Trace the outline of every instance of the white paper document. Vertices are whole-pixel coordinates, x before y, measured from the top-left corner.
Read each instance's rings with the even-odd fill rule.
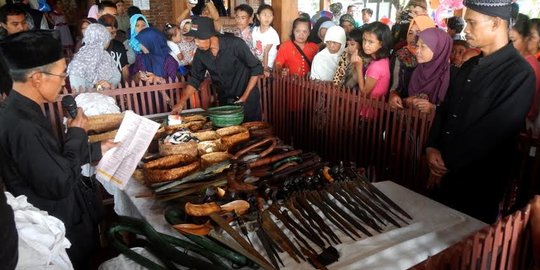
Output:
[[[102,158],[97,167],[96,175],[97,179],[103,182],[109,182],[123,190],[134,172],[139,161],[140,161],[160,126],[160,124],[146,118],[138,115],[131,111],[126,111],[124,118],[116,135],[114,141],[120,142],[119,146],[108,151]]]
[[[149,0],[133,0],[133,5],[138,7],[142,10],[150,10],[150,4]]]

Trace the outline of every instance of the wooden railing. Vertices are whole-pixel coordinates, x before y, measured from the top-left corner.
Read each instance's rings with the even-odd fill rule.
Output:
[[[369,178],[373,181],[390,179],[410,189],[423,193],[428,170],[423,155],[423,151],[434,114],[424,114],[415,109],[393,110],[383,99],[371,99],[350,89],[336,87],[331,84],[313,81],[304,78],[275,76],[260,79],[258,83],[260,89],[263,120],[270,122],[273,126],[277,136],[298,148],[316,152],[329,162],[349,161],[354,162],[360,167],[364,167]],[[114,97],[122,110],[132,110],[141,115],[145,115],[171,111],[161,94],[166,93],[176,105],[186,82],[174,82],[165,84],[144,86],[131,84],[124,88],[101,91],[100,93]],[[538,189],[536,184],[540,174],[540,154],[529,158],[529,147],[540,148],[540,141],[526,134],[521,137],[520,145],[523,155],[515,174],[514,193],[510,194],[506,209],[511,211],[516,207],[522,207]],[[210,81],[206,80],[184,107],[189,108],[206,108],[215,101],[216,91],[210,87]],[[60,101],[64,94],[77,95],[65,89],[56,102],[45,104],[44,110],[51,122],[56,135],[63,139],[62,125],[63,113]],[[82,89],[82,92],[97,91],[94,89]]]
[[[358,166],[366,168],[371,181],[390,179],[415,190],[422,189],[423,176],[427,171],[425,162],[422,162],[422,153],[433,118],[433,114],[425,114],[413,109],[392,110],[384,99],[371,99],[354,90],[336,87],[331,84],[313,81],[304,78],[286,77],[277,77],[260,81],[263,118],[272,124],[278,136],[298,148],[308,151],[314,151],[330,162],[349,161],[356,162]]]
[[[311,81],[303,78],[278,76],[259,80],[258,84],[261,91],[262,119],[272,124],[276,135],[297,148],[317,152],[326,160],[331,162],[348,161],[356,162],[357,166],[366,168],[368,176],[374,181],[390,179],[413,190],[422,192],[428,171],[422,153],[433,118],[432,114],[424,114],[412,109],[392,110],[384,100],[370,99],[350,89],[341,88],[325,83]],[[492,226],[486,228],[416,266],[412,269],[520,269],[530,263],[526,256],[529,251],[529,205],[524,210],[518,211],[501,220]],[[122,110],[132,110],[139,114],[144,115],[171,111],[160,95],[165,92],[176,104],[185,86],[185,82],[174,82],[166,84],[145,86],[137,86],[101,91],[101,93],[115,98]],[[520,149],[523,154],[515,174],[515,194],[510,194],[510,201],[529,200],[538,189],[538,180],[540,176],[540,140],[532,138],[530,134],[522,134],[520,141]],[[77,95],[66,92],[59,96],[57,102],[45,104],[44,110],[51,121],[55,134],[61,139],[63,138],[62,125],[63,112],[60,101],[64,94]],[[186,104],[185,108],[207,107],[215,94],[211,89],[209,81],[203,84],[202,91],[196,92]],[[536,154],[531,157],[531,147],[535,148]],[[86,89],[82,92],[95,91],[95,89]]]
[[[64,113],[61,102],[64,95],[71,95],[75,96],[81,93],[86,93],[97,92],[114,98],[122,111],[131,110],[140,115],[147,115],[168,112],[172,111],[169,104],[177,104],[181,96],[181,92],[185,87],[185,82],[173,82],[165,84],[145,85],[128,85],[129,87],[98,91],[95,89],[79,89],[76,93],[64,88],[55,102],[45,104],[43,110],[50,121],[55,135],[62,141],[64,135],[63,131],[64,127],[63,123]],[[184,108],[194,108],[207,107],[207,105],[202,104],[201,100],[208,100],[208,97],[201,98],[201,93],[209,91],[207,89],[195,93],[184,105]],[[171,102],[167,103],[164,95],[171,99]],[[205,83],[206,87],[209,84]]]
[[[414,270],[429,270],[433,269],[442,270],[452,270],[456,269],[467,270],[486,270],[488,269],[495,270],[531,269],[533,256],[532,256],[530,224],[531,204],[529,204],[522,210],[520,210],[481,230],[411,268]]]

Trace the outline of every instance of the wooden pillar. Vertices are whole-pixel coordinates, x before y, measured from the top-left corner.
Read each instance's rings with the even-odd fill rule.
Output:
[[[172,17],[170,21],[173,22],[176,24],[180,23],[176,20],[181,13],[187,8],[187,4],[186,1],[172,1]]]
[[[329,9],[330,3],[331,5],[330,0],[320,0],[320,10],[326,10],[328,11]]]
[[[272,6],[274,10],[274,17],[273,24],[276,31],[280,34],[281,42],[288,40],[292,29],[292,24],[294,20],[298,17],[298,0],[289,0],[285,1],[279,0],[272,0]]]

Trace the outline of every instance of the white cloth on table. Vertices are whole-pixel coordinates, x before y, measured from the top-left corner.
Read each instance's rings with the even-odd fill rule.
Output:
[[[334,224],[328,224],[343,243],[334,247],[341,253],[338,261],[328,266],[328,269],[386,269],[390,270],[401,269],[407,269],[437,253],[487,225],[475,219],[389,181],[373,184],[381,191],[399,205],[413,217],[413,221],[408,221],[408,225],[398,222],[404,226],[400,228],[390,224],[384,227],[384,231],[371,237],[364,236],[355,241],[345,235]],[[137,197],[138,194],[147,194],[149,189],[136,181],[131,181],[119,199],[126,200],[118,214],[142,218],[159,232],[178,237],[182,237],[166,221],[163,216],[165,205],[153,198]],[[285,265],[282,269],[314,269],[308,262],[297,264],[290,256],[279,254]],[[293,237],[280,221],[275,222],[288,236]],[[254,241],[255,248],[264,255],[264,250],[257,241]],[[256,239],[254,232],[250,232],[250,239]]]
[[[77,106],[82,108],[86,116],[92,116],[104,114],[120,113],[120,109],[117,105],[115,99],[109,96],[98,93],[84,93],[78,95],[75,99]]]
[[[120,113],[120,109],[117,105],[115,99],[109,96],[98,93],[83,93],[76,96],[75,99],[77,106],[82,108],[85,115],[88,116],[92,116],[104,114]],[[95,168],[86,163],[82,167],[82,175],[89,177],[95,173]],[[65,124],[66,119],[64,119]]]
[[[63,222],[55,217],[48,215],[47,211],[42,211],[35,207],[27,201],[27,197],[23,195],[15,198],[11,193],[5,192],[7,199],[7,203],[13,208],[15,220],[19,240],[18,245],[19,256],[17,269],[74,269],[65,250],[72,245],[65,236],[65,228]]]

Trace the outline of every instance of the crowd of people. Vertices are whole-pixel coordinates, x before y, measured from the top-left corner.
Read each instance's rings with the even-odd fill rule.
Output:
[[[306,76],[314,80],[357,91],[368,98],[385,99],[395,111],[409,108],[436,115],[425,150],[431,174],[428,184],[435,199],[488,223],[496,221],[515,149],[515,139],[520,131],[527,130],[537,136],[540,132],[540,19],[531,19],[520,13],[511,0],[465,0],[465,16],[448,18],[445,30],[429,16],[426,0],[411,0],[395,25],[389,26],[389,20],[372,21],[373,10],[366,8],[361,10],[361,22],[355,19],[357,7],[351,4],[343,15],[341,3],[332,4],[329,11],[320,11],[312,16],[302,14],[294,20],[288,40],[282,40],[273,26],[274,11],[271,5],[261,4],[255,12],[251,6],[243,4],[234,8],[236,27],[227,30],[219,18],[225,11],[211,1],[186,2],[187,7],[175,21],[157,30],[135,5],[125,9],[123,0],[103,1],[90,8],[87,18],[81,19],[75,40],[66,25],[61,6],[55,6],[53,12],[46,15],[32,10],[25,1],[12,1],[0,8],[0,50],[3,54],[1,89],[8,97],[3,103],[0,115],[0,175],[6,190],[16,195],[26,195],[32,204],[65,222],[68,239],[74,240],[68,253],[75,267],[83,270],[96,243],[83,239],[95,238],[95,222],[82,198],[80,165],[97,158],[116,145],[110,141],[88,145],[85,131],[86,117],[82,111],[67,122],[67,140],[60,144],[53,136],[47,119],[41,113],[40,105],[55,101],[65,83],[74,91],[85,88],[108,89],[133,81],[140,83],[165,83],[185,75],[187,86],[179,102],[173,104],[164,96],[175,114],[181,112],[185,102],[208,75],[217,88],[219,105],[245,103],[245,121],[261,120],[260,95],[257,83],[260,76]],[[0,205],[2,215],[0,241],[16,245],[16,235],[8,208]],[[16,250],[0,251],[0,258],[8,258],[8,269],[16,264]],[[363,110],[359,118],[372,118],[372,111]],[[39,30],[49,28],[57,31]]]

